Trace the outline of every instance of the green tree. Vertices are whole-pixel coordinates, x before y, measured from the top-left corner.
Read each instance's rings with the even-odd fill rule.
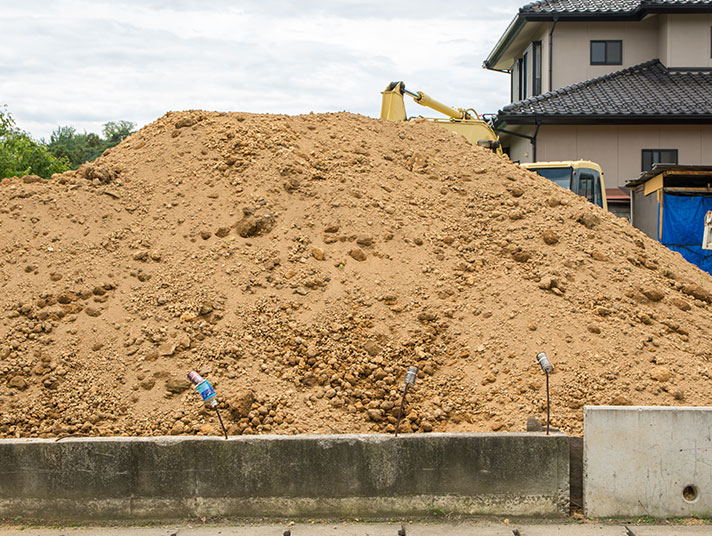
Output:
[[[10,132],[14,129],[15,125],[14,121],[7,111],[6,106],[3,106],[0,110],[0,138],[4,137]]]
[[[105,123],[102,130],[103,137],[93,133],[77,133],[75,128],[70,126],[60,126],[52,132],[47,146],[52,154],[59,158],[66,157],[74,170],[85,162],[92,161],[102,154],[106,149],[115,146],[132,133],[135,126],[134,122],[122,121]]]
[[[50,140],[47,146],[51,153],[58,158],[66,158],[73,167],[80,164],[84,161],[85,146],[85,141],[86,135],[77,134],[75,128],[70,126],[60,126],[51,133]]]
[[[135,123],[128,121],[122,120],[117,122],[108,122],[104,124],[102,132],[104,137],[104,141],[107,143],[107,148],[112,147],[118,144],[135,130]]]
[[[92,161],[100,156],[104,151],[108,147],[105,141],[101,137],[94,133],[86,134],[86,140],[84,161]]]
[[[49,179],[52,174],[63,172],[69,169],[69,160],[64,157],[58,157],[51,153],[43,143],[33,140],[29,133],[23,131],[17,127],[6,106],[0,109],[0,178],[33,174]]]

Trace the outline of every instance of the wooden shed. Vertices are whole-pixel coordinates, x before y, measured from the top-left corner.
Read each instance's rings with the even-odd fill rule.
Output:
[[[631,199],[631,221],[634,227],[673,250],[681,253],[684,258],[707,272],[712,274],[712,251],[702,249],[705,213],[712,209],[712,166],[657,164],[649,171],[644,173],[637,179],[627,182]]]

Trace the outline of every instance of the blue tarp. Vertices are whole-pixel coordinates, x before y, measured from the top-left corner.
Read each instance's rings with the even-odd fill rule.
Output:
[[[712,210],[712,197],[693,195],[682,195],[665,193],[663,200],[662,243],[672,250],[680,253],[687,261],[712,274],[712,250],[703,250],[701,246],[704,232],[704,218],[707,211]]]

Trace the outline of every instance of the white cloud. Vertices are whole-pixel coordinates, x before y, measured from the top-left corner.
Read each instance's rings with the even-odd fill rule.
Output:
[[[38,138],[47,137],[59,124],[99,132],[104,122],[123,119],[134,121],[141,126],[172,110],[193,108],[294,114],[345,110],[377,117],[380,106],[380,93],[391,80],[404,80],[409,88],[422,90],[454,106],[473,107],[482,112],[495,112],[509,101],[508,76],[484,70],[480,66],[522,2],[507,0],[494,5],[480,0],[449,2],[447,12],[423,1],[381,3],[375,0],[355,2],[222,1],[212,2],[154,0],[149,2],[66,0],[35,2],[29,7],[0,0],[3,16],[3,45],[0,49],[0,104],[7,104],[18,125]],[[428,113],[410,102],[409,114]]]

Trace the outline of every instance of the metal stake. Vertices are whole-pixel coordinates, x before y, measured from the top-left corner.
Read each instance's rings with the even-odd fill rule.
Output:
[[[549,435],[550,423],[550,404],[549,381],[549,375],[554,369],[552,364],[546,353],[540,352],[536,357],[539,364],[546,376],[547,405],[547,420],[546,435]]]
[[[546,435],[549,435],[550,423],[550,406],[549,383],[549,372],[545,370],[546,380],[547,402],[547,420]]]
[[[397,437],[398,436],[398,432],[402,417],[406,395],[409,387],[409,384],[405,384],[404,392],[402,398],[399,410],[398,418],[395,430],[395,437]]]
[[[225,439],[228,439],[228,436],[227,431],[224,425],[216,404],[215,409],[215,410],[224,433]]]
[[[409,387],[415,385],[417,377],[418,371],[418,366],[409,366],[404,381],[405,385],[403,395],[400,406],[399,411],[398,418],[395,430],[395,437],[397,437],[400,423],[402,418],[405,400]]]

